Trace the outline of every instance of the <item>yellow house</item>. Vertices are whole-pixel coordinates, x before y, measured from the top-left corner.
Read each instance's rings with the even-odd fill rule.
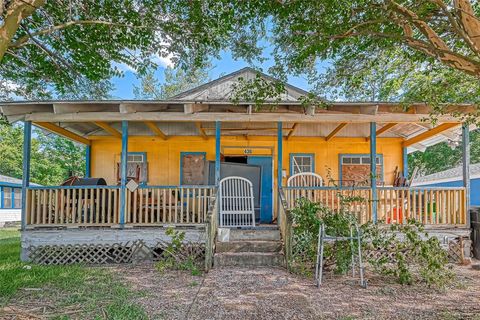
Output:
[[[365,199],[351,205],[350,210],[357,214],[360,222],[375,221],[404,223],[411,217],[431,226],[442,226],[466,232],[469,222],[469,148],[464,147],[464,188],[412,188],[408,182],[407,154],[444,140],[463,139],[468,142],[468,128],[459,118],[449,115],[439,115],[435,126],[423,121],[432,110],[424,104],[413,104],[407,107],[395,103],[333,102],[319,108],[306,103],[304,90],[287,84],[282,96],[264,100],[258,109],[252,101],[232,102],[238,80],[251,81],[259,72],[246,68],[163,101],[59,101],[2,103],[0,108],[10,121],[25,121],[25,152],[22,225],[23,235],[23,259],[30,259],[35,246],[55,244],[59,238],[71,244],[138,240],[154,243],[156,228],[161,229],[167,225],[182,226],[194,231],[191,239],[204,239],[207,247],[213,236],[202,238],[217,224],[224,228],[251,227],[282,224],[286,213],[299,197],[307,197],[338,210],[342,195],[357,195]],[[29,138],[32,124],[87,145],[87,178],[65,186],[29,187]],[[467,113],[472,111],[470,106],[451,106],[452,111]],[[267,75],[259,74],[267,82],[276,81]]]

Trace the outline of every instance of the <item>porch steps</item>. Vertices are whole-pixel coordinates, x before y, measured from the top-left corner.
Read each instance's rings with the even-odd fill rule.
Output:
[[[214,267],[226,267],[235,266],[246,267],[269,266],[282,266],[284,263],[284,257],[282,251],[282,243],[280,239],[280,233],[277,227],[269,227],[271,228],[235,229],[231,229],[228,241],[221,242],[217,240],[216,247],[216,252],[214,256]]]

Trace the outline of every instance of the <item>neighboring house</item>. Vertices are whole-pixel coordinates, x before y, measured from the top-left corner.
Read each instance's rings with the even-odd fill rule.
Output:
[[[169,238],[165,233],[165,226],[173,225],[185,231],[187,240],[203,244],[207,255],[213,254],[217,225],[234,233],[237,227],[254,228],[260,223],[276,231],[282,230],[281,237],[271,234],[271,239],[285,239],[285,212],[293,207],[298,198],[307,197],[338,211],[346,197],[356,200],[347,207],[363,223],[367,221],[406,222],[406,218],[414,218],[425,223],[431,229],[437,228],[454,236],[469,235],[468,206],[465,201],[467,190],[462,187],[446,187],[433,191],[429,188],[398,188],[393,186],[396,172],[407,173],[407,154],[441,141],[468,138],[469,128],[457,117],[439,114],[435,127],[423,121],[432,110],[423,103],[413,104],[406,109],[403,104],[376,102],[331,102],[317,106],[308,103],[307,92],[289,84],[281,96],[265,100],[259,108],[251,101],[231,102],[241,78],[245,81],[254,80],[258,73],[250,68],[245,68],[166,100],[150,101],[60,101],[8,102],[0,104],[1,112],[11,121],[25,121],[24,154],[30,154],[31,124],[86,145],[87,175],[103,180],[82,180],[75,186],[30,186],[23,190],[27,196],[22,235],[22,259],[58,263],[93,260],[99,262],[131,257],[135,241],[140,241],[155,254],[158,246]],[[460,114],[475,111],[471,106],[460,105],[449,107]],[[261,74],[265,81],[275,81],[271,77]],[[46,246],[55,246],[53,250],[44,252]],[[28,164],[23,175],[28,179]]]
[[[418,187],[423,187],[427,186],[432,187],[462,187],[463,183],[462,166],[458,166],[458,167],[443,171],[418,178],[413,182],[413,186]],[[480,207],[480,163],[470,165],[471,196],[470,201],[471,206]]]
[[[21,204],[22,194],[21,190],[22,186],[22,180],[2,175],[0,175],[0,226],[4,225],[5,222],[20,222],[21,218]]]

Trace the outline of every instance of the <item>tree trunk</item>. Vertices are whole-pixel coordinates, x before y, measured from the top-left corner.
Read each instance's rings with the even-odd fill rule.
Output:
[[[27,17],[31,15],[34,11],[45,3],[45,0],[13,0],[12,2],[7,4],[7,8],[5,8],[4,15],[4,22],[0,29],[0,64],[13,38],[19,27],[22,20]]]

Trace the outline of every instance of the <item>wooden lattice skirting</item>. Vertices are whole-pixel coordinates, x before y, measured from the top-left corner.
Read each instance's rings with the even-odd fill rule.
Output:
[[[53,245],[31,246],[28,248],[30,260],[34,263],[49,265],[62,265],[79,263],[84,264],[130,263],[145,261],[156,261],[160,260],[168,243],[160,241],[153,246],[149,246],[142,240],[136,240],[123,243],[105,244],[85,244],[63,245]],[[192,257],[196,260],[200,260],[204,259],[205,253],[205,245],[201,243],[187,242],[182,247],[181,252],[177,255],[188,257]]]

